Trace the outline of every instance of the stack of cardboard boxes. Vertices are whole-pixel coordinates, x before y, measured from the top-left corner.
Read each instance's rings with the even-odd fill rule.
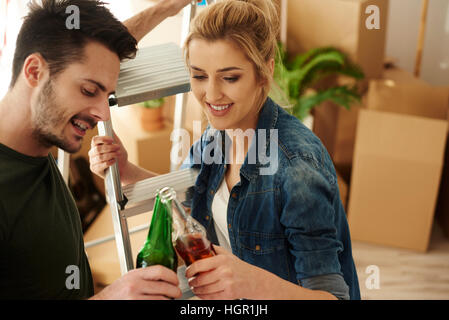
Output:
[[[329,151],[341,180],[340,187],[346,183],[349,187],[346,206],[352,239],[421,251],[427,251],[436,210],[440,224],[449,238],[449,152],[447,145],[449,122],[449,87],[434,87],[398,68],[384,69],[388,6],[388,0],[297,0],[289,2],[288,42],[287,46],[290,54],[300,53],[312,48],[332,45],[344,51],[352,61],[360,65],[366,77],[362,87],[363,100],[352,106],[350,111],[329,102],[324,103],[314,110],[314,131]]]
[[[433,88],[424,83],[418,85],[389,80],[372,80],[370,83],[366,108],[359,113],[352,171],[350,199],[348,208],[349,220],[354,238],[367,241],[423,251],[427,250],[433,223],[443,166],[448,127],[447,112],[449,97],[449,88]]]

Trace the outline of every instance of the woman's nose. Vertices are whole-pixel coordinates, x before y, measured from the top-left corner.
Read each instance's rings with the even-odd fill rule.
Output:
[[[207,88],[206,95],[206,99],[209,103],[218,102],[219,102],[219,100],[222,96],[223,95],[220,87],[215,81],[210,81]]]

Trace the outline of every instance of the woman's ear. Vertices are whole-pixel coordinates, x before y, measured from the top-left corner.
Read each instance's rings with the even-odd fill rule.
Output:
[[[264,86],[271,82],[272,79],[274,75],[275,61],[274,59],[271,59],[266,62],[266,63],[268,67],[269,72],[269,76],[271,76],[271,79],[268,78],[262,79],[261,78],[260,85]]]
[[[268,62],[268,64],[270,71],[272,78],[274,74],[275,62],[275,61],[272,57]]]
[[[33,88],[38,86],[40,82],[44,79],[49,72],[48,65],[43,57],[38,53],[33,53],[26,58],[23,65],[22,74],[28,86]]]

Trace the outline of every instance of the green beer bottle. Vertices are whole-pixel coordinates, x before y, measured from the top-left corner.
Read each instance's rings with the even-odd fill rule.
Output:
[[[146,242],[137,257],[136,269],[137,268],[145,267],[153,265],[162,265],[173,270],[175,272],[177,271],[178,263],[178,259],[172,241],[172,219],[171,212],[161,202],[160,196],[158,191],[155,200],[152,219]]]
[[[196,220],[185,212],[184,208],[177,198],[175,190],[169,187],[162,188],[159,194],[163,205],[164,205],[171,214],[173,225],[173,233],[172,237],[174,242],[175,248],[180,257],[184,260],[186,266],[188,266],[197,260],[214,256],[216,254],[211,243],[207,238],[206,231],[204,227]]]

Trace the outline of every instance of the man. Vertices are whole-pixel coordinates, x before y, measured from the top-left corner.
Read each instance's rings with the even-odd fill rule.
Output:
[[[58,170],[50,151],[53,145],[72,153],[79,150],[86,131],[95,127],[98,121],[109,120],[108,96],[115,91],[121,59],[134,57],[138,40],[165,18],[175,14],[191,0],[165,0],[126,21],[124,26],[97,0],[42,0],[42,5],[32,2],[18,37],[13,64],[13,74],[9,90],[0,103],[0,298],[13,299],[82,299],[91,297],[95,299],[160,299],[175,298],[181,295],[176,274],[167,268],[156,266],[131,271],[93,297],[93,283],[90,268],[85,254],[80,219],[75,203]],[[80,29],[66,29],[67,16],[66,8],[71,5],[77,6],[80,14]]]

